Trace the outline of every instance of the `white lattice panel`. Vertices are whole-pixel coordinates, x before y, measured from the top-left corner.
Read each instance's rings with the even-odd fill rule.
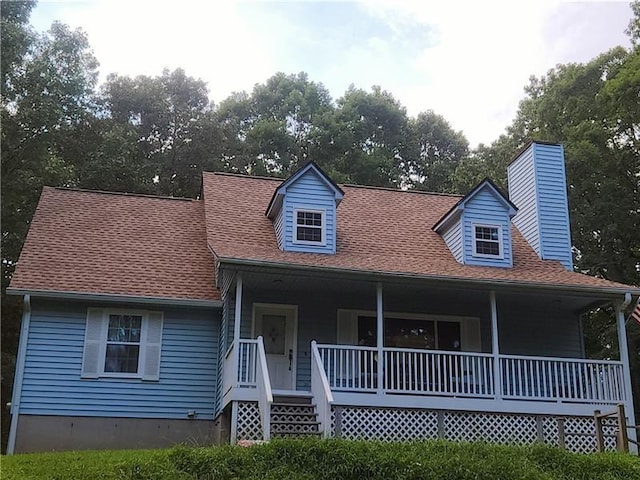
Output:
[[[237,438],[237,440],[263,440],[262,428],[258,404],[257,402],[238,402]]]
[[[491,443],[510,444],[527,444],[535,442],[537,438],[537,431],[535,417],[522,415],[495,414],[467,412],[457,412],[447,411],[444,415],[444,439],[459,441],[486,441]]]
[[[342,431],[341,435],[343,438],[356,439],[394,441],[405,441],[409,440],[437,438],[437,415],[434,411],[407,409],[376,408],[342,407]],[[332,426],[335,430],[335,412],[332,412]]]

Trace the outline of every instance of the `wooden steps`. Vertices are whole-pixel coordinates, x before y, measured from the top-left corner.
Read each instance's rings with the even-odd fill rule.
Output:
[[[271,438],[300,437],[319,436],[319,423],[317,420],[317,414],[311,396],[297,396],[274,395],[274,399],[271,408]]]

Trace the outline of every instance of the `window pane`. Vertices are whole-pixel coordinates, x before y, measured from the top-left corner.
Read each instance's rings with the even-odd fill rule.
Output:
[[[138,371],[139,346],[137,345],[109,344],[111,345],[107,345],[104,372],[130,373],[137,373]]]
[[[482,254],[500,256],[499,247],[499,243],[495,242],[476,240],[476,253]]]
[[[461,351],[461,345],[460,324],[457,322],[438,322],[438,350]]]
[[[385,318],[385,346],[404,348],[431,349],[435,349],[435,331],[434,322],[429,320],[409,319]]]
[[[140,339],[140,333],[142,317],[133,315],[121,315],[113,314],[109,316],[108,341],[115,342],[132,342],[139,343]]]
[[[368,346],[372,347],[377,345],[377,340],[376,336],[377,330],[377,322],[376,317],[369,317],[360,316],[358,319],[358,345],[363,346]]]
[[[322,242],[322,232],[321,228],[313,227],[297,227],[297,240],[301,241]]]

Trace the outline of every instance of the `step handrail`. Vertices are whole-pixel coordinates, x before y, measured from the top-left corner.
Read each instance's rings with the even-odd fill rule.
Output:
[[[323,437],[328,438],[331,436],[331,406],[334,401],[333,396],[316,341],[314,339],[311,343],[311,388],[313,397],[315,401],[318,415],[318,419]]]
[[[258,403],[263,433],[263,439],[267,442],[270,438],[270,429],[271,405],[273,402],[273,394],[269,377],[268,367],[266,359],[266,355],[264,346],[263,337],[259,336],[257,339],[256,377],[256,385],[258,396]]]

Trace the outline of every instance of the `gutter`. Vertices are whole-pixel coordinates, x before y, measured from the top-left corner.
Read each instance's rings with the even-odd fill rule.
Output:
[[[14,295],[31,295],[32,297],[92,301],[126,302],[146,304],[182,306],[201,307],[222,307],[222,300],[203,300],[182,298],[141,296],[112,294],[90,293],[67,291],[37,290],[18,288],[7,288],[7,294]]]
[[[280,262],[273,262],[232,258],[225,258],[217,257],[220,264],[257,267],[268,267],[316,272],[323,272],[333,274],[351,274],[357,276],[367,276],[370,280],[373,275],[375,281],[391,278],[402,279],[416,279],[441,282],[466,286],[491,287],[501,286],[519,289],[565,291],[587,294],[603,294],[614,296],[625,294],[640,296],[640,288],[630,290],[630,286],[614,287],[601,287],[577,286],[542,283],[534,283],[503,280],[465,279],[439,275],[425,275],[405,273],[378,271],[369,271],[331,267],[302,265]]]
[[[18,352],[16,362],[16,368],[14,374],[14,382],[11,405],[11,418],[10,429],[7,446],[7,455],[12,455],[14,452],[16,439],[20,405],[21,394],[25,364],[31,314],[30,295],[25,293],[23,303],[23,311],[21,332],[20,334]]]

